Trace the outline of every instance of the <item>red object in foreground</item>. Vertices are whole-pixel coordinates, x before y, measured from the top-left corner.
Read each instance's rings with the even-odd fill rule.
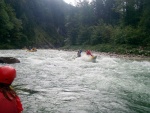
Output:
[[[2,93],[0,91],[0,113],[21,113],[23,110],[21,102],[19,97],[18,96],[15,98],[11,100],[6,99]]]
[[[14,68],[10,66],[3,66],[1,67],[0,68],[0,83],[11,84],[16,76],[16,72],[15,68]]]
[[[16,76],[16,69],[10,66],[3,66],[1,67],[0,68],[0,113],[20,113],[24,110],[23,109],[20,99],[17,95],[15,91],[12,89],[10,85],[11,85]]]

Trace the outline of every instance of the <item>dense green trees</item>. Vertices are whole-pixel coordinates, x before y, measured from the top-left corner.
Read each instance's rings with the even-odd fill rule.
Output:
[[[62,0],[1,0],[0,5],[0,48],[20,48],[24,46],[34,46],[47,48],[48,47],[60,47],[66,45],[89,45],[93,46],[101,44],[118,45],[124,45],[132,47],[149,49],[150,45],[150,9],[150,0],[94,0],[90,3],[86,0],[79,0],[76,6],[68,5]]]
[[[79,7],[77,7],[79,14],[80,15],[76,15],[77,20],[81,23],[78,27],[79,30],[78,35],[76,38],[82,38],[82,44],[93,44],[92,42],[87,40],[94,40],[98,43],[110,43],[125,44],[129,44],[139,46],[147,45],[150,43],[143,40],[149,40],[148,32],[149,30],[149,13],[149,1],[145,0],[97,0],[93,0],[92,4],[88,4],[86,0],[80,3]],[[88,29],[94,29],[93,31]],[[83,35],[87,33],[87,36]],[[88,16],[86,16],[87,14],[86,13],[88,12]],[[78,43],[79,42],[75,43],[78,44]]]
[[[20,20],[17,18],[16,17],[14,10],[11,6],[11,5],[5,3],[4,0],[1,0],[0,5],[0,44],[2,48],[14,48],[18,46],[19,47],[23,46],[22,45],[21,42],[26,38],[24,34],[21,32],[22,28],[22,24],[21,20]]]
[[[65,5],[68,5],[64,3],[63,0],[4,0],[3,3],[7,5],[5,6],[8,10],[9,7],[7,6],[11,6],[11,7],[14,12],[17,21],[18,18],[18,24],[16,24],[14,20],[13,24],[16,25],[19,25],[19,21],[20,21],[21,25],[21,33],[26,35],[21,35],[19,32],[17,36],[15,36],[16,41],[14,42],[18,43],[19,41],[20,40],[16,38],[18,37],[24,40],[19,44],[22,44],[22,48],[24,46],[29,46],[48,47],[58,47],[63,45],[64,41],[63,37],[64,37],[66,31],[64,26],[65,24],[65,9],[66,11]],[[16,47],[20,47],[17,43],[17,45],[13,43],[12,44]],[[1,28],[2,29],[3,29],[2,25]],[[12,36],[12,34],[9,35]]]

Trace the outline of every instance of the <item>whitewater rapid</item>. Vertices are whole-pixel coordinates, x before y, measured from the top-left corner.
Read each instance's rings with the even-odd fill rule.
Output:
[[[98,53],[92,53],[98,57],[95,63],[91,62],[87,62],[83,60],[76,57],[77,51],[70,51],[54,50],[50,49],[44,50],[41,49],[36,52],[26,52],[26,50],[0,50],[0,55],[5,56],[14,57],[19,59],[21,63],[9,64],[17,69],[17,77],[13,83],[13,85],[20,97],[24,107],[24,113],[148,113],[150,110],[150,61],[144,60],[133,60],[122,58],[112,57]],[[0,64],[0,66],[5,65],[9,65],[7,64]]]

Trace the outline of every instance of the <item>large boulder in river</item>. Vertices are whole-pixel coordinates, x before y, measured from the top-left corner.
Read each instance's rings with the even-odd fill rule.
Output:
[[[4,63],[11,64],[16,63],[20,63],[20,62],[17,58],[11,57],[0,57],[0,63]]]

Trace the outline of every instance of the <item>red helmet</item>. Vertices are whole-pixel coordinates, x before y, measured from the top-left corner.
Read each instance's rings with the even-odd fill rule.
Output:
[[[3,66],[1,67],[0,68],[0,83],[11,84],[16,76],[16,72],[15,68],[14,68],[10,66]]]

